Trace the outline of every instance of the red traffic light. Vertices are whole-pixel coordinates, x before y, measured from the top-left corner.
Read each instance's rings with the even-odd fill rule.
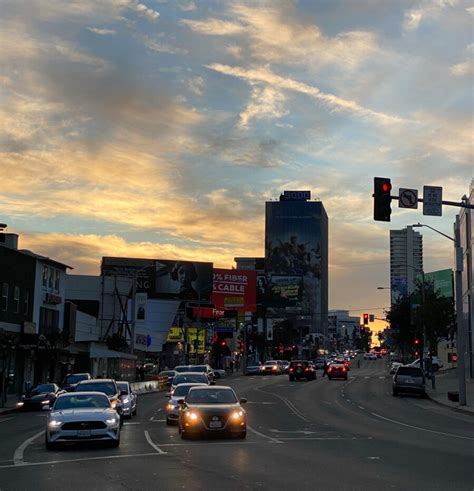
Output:
[[[363,321],[364,325],[367,325],[369,321],[369,314],[365,313],[363,315]]]
[[[389,191],[390,191],[391,187],[389,184],[385,183],[383,183],[382,186],[382,191],[386,192]]]
[[[420,340],[416,338],[415,337],[414,343],[415,345],[419,345],[420,344]]]
[[[222,347],[226,346],[226,342],[225,341],[221,341],[221,343],[220,343]]]

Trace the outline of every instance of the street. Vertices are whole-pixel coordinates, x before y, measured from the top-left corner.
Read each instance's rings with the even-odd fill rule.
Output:
[[[361,361],[361,368],[352,368],[348,381],[322,379],[320,369],[316,381],[289,382],[287,375],[244,377],[237,374],[222,382],[233,387],[238,395],[247,398],[248,430],[247,440],[208,439],[182,442],[177,427],[165,425],[163,409],[167,398],[163,392],[139,396],[138,417],[125,421],[120,448],[116,449],[90,446],[68,447],[48,452],[44,446],[44,414],[36,412],[0,416],[0,491],[67,489],[71,490],[120,489],[227,489],[291,489],[374,490],[387,489],[474,490],[474,421],[471,415],[460,414],[427,400],[416,397],[392,397],[391,380],[384,358],[376,361]]]

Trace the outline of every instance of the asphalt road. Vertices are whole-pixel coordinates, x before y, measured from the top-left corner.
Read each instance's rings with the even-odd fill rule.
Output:
[[[353,367],[348,382],[322,379],[320,370],[316,381],[289,382],[287,376],[246,377],[234,376],[225,381],[242,397],[247,397],[248,435],[246,440],[209,439],[196,441],[181,441],[176,427],[166,427],[163,409],[166,399],[162,392],[140,396],[138,417],[126,422],[123,428],[121,444],[118,449],[89,446],[65,448],[49,452],[44,449],[44,415],[40,413],[11,414],[0,417],[0,490],[113,490],[122,489],[145,490],[218,490],[262,489],[283,490],[373,490],[389,489],[410,490],[474,490],[474,418],[416,397],[393,397],[385,360],[361,361],[361,369]]]

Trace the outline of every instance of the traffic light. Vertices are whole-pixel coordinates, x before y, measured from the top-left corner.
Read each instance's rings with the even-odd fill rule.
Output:
[[[363,316],[363,322],[364,326],[367,326],[369,321],[369,315],[368,313],[364,313]]]
[[[374,177],[374,220],[379,221],[384,221],[391,222],[391,188],[392,190],[391,181],[389,178]]]

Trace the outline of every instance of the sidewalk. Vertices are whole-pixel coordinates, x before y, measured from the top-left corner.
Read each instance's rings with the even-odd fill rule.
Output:
[[[9,394],[7,397],[7,400],[3,407],[2,407],[0,403],[0,415],[7,414],[8,414],[16,410],[16,404],[18,401],[18,396],[14,394],[12,395]]]
[[[466,378],[466,406],[460,406],[458,402],[453,402],[448,399],[448,391],[459,392],[458,375],[457,370],[449,370],[447,371],[441,371],[436,374],[436,389],[432,390],[432,381],[427,379],[426,382],[426,391],[429,398],[435,402],[463,413],[474,415],[474,381],[467,377]]]

